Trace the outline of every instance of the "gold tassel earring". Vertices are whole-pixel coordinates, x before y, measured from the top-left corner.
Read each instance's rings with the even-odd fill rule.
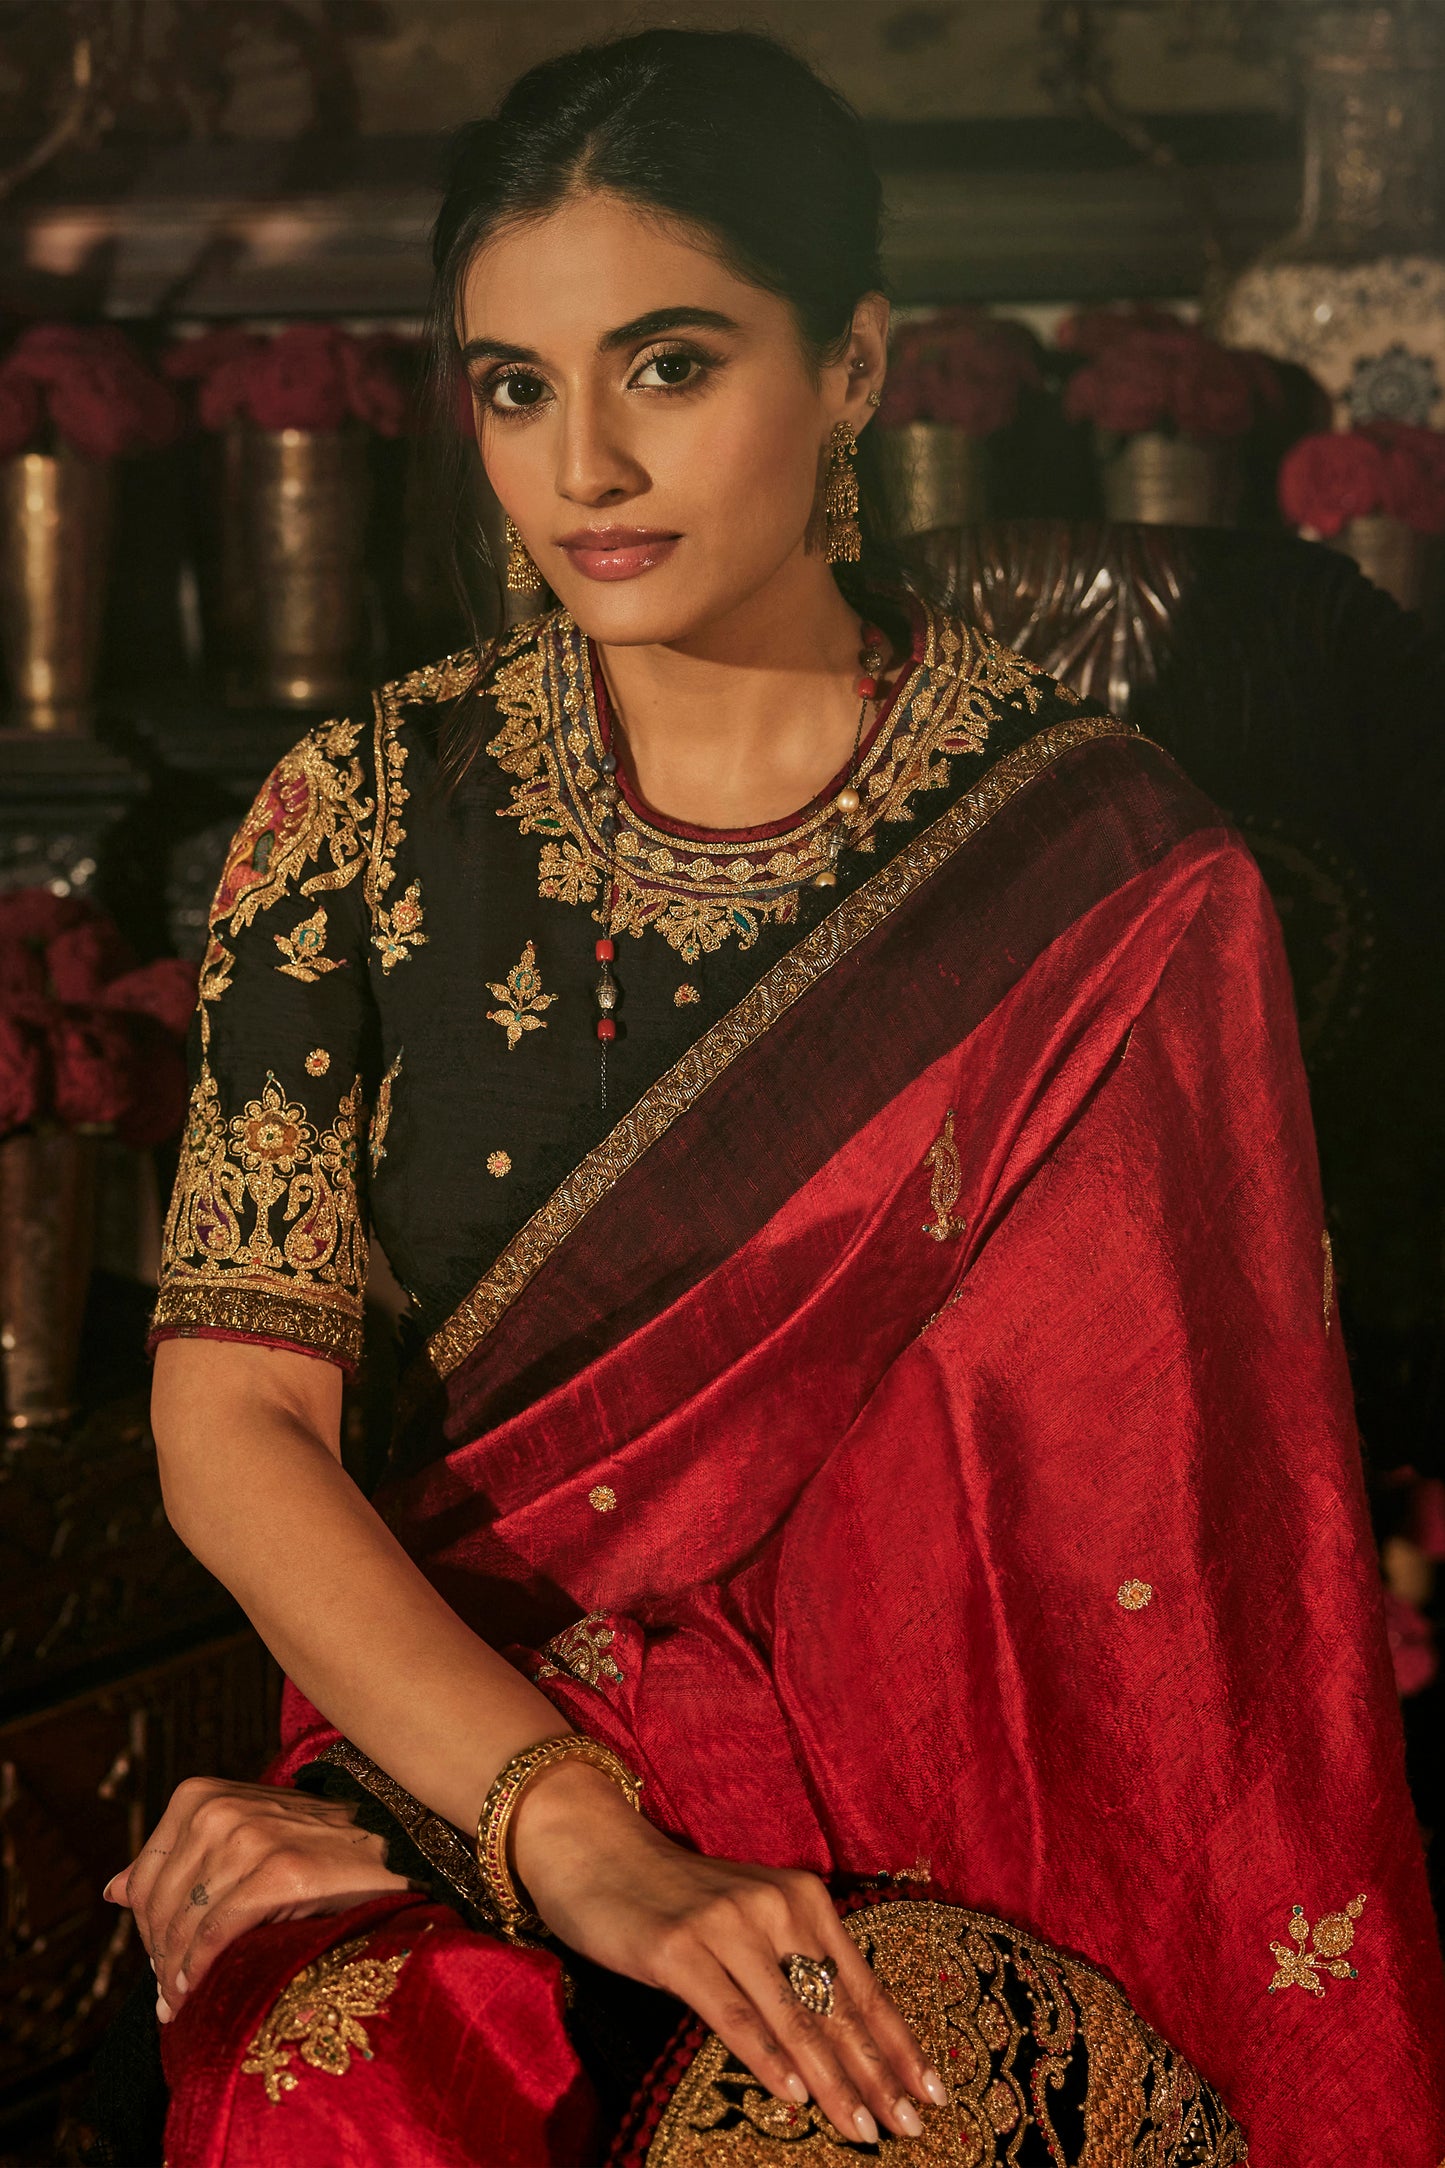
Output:
[[[542,585],[541,576],[518,529],[508,515],[505,525],[505,539],[507,550],[505,579],[507,588],[514,592],[535,591]]]
[[[841,420],[833,427],[830,443],[830,458],[825,487],[826,555],[828,563],[858,563],[861,558],[861,534],[858,520],[859,500],[856,468],[857,438],[850,423]]]

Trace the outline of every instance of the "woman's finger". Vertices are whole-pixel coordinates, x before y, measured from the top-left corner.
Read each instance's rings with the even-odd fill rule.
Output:
[[[935,2105],[944,2105],[948,2098],[946,2085],[842,1923],[823,1892],[814,1923],[820,1952],[833,1958],[838,1968],[837,1987],[846,1995],[856,2019],[898,2079],[902,2092]]]
[[[695,1941],[659,1969],[658,1983],[687,2003],[713,2032],[717,2033],[731,2053],[777,2099],[801,2106],[810,2097],[808,2086],[775,2033],[737,1983],[704,1945]]]
[[[922,2126],[915,2107],[900,2119],[896,2104],[907,2094],[857,2018],[847,1993],[835,1981],[833,2013],[826,2017],[813,2013],[798,1999],[774,1951],[766,1943],[737,1941],[725,1952],[715,1952],[800,2072],[813,2098],[841,2135],[876,2144],[879,2124],[906,2135],[917,2135]],[[788,1954],[806,1938],[800,1927]]]

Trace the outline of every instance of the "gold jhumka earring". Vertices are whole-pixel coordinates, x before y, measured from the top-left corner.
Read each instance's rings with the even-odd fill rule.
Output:
[[[542,585],[541,576],[520,533],[508,516],[505,523],[505,539],[507,550],[505,580],[507,588],[514,592],[535,591]]]
[[[825,486],[826,558],[829,563],[858,563],[861,558],[861,534],[858,520],[859,500],[856,468],[857,438],[850,423],[841,420],[833,427],[830,443],[830,457]]]

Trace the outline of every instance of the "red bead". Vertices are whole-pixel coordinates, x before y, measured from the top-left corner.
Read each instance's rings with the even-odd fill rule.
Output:
[[[613,941],[607,937],[602,937],[595,942],[595,956],[598,961],[612,961],[615,956],[615,949]]]
[[[857,696],[864,699],[871,699],[875,697],[878,687],[876,678],[865,675],[858,678],[855,683],[854,691]]]
[[[609,1016],[604,1016],[598,1020],[596,1027],[597,1036],[600,1041],[609,1042],[615,1040],[617,1029],[615,1020]]]

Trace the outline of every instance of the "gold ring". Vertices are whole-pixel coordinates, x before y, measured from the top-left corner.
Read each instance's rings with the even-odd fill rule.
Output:
[[[834,2008],[834,1982],[837,1970],[835,1961],[830,1958],[818,1959],[794,1952],[780,1960],[793,1992],[802,2005],[814,2015],[831,2016]]]

